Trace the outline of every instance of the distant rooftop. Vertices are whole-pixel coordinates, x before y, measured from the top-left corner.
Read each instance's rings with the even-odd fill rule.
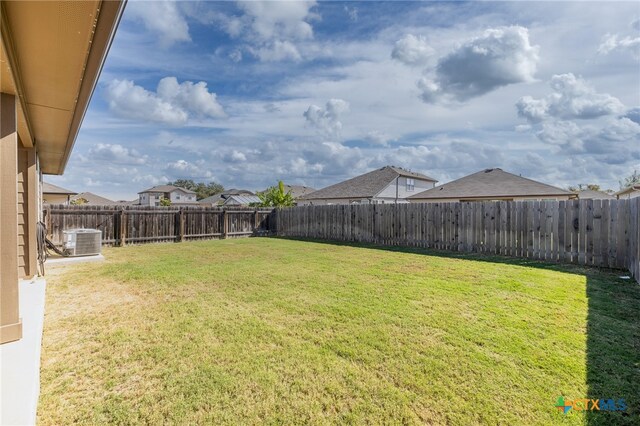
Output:
[[[85,200],[87,204],[94,205],[109,205],[118,204],[114,201],[106,198],[95,194],[90,192],[83,192],[71,197],[71,201],[75,201],[81,199]]]
[[[411,196],[410,199],[436,199],[492,198],[530,196],[559,196],[574,195],[575,193],[550,185],[510,173],[497,168],[483,170]]]
[[[139,192],[139,194],[144,193],[168,193],[172,192],[176,190],[179,190],[185,193],[194,194],[195,194],[195,192],[190,190],[175,186],[171,185],[158,185],[143,191]]]
[[[616,197],[615,196],[602,191],[588,190],[581,190],[583,191],[578,191],[578,198],[581,199],[616,199]]]
[[[386,166],[316,191],[300,198],[305,200],[324,199],[353,198],[367,198],[376,196],[378,194],[399,176],[409,177],[433,182],[437,182],[437,180],[423,174],[411,171],[395,166]]]
[[[77,194],[76,192],[45,182],[43,182],[42,187],[42,193],[45,194],[56,194],[69,195],[73,195]]]

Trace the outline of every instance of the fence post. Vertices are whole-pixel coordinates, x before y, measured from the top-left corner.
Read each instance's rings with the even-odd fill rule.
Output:
[[[127,216],[124,210],[120,210],[119,213],[120,235],[119,242],[119,246],[121,247],[126,245],[126,235],[127,225],[126,220],[127,222]]]
[[[259,230],[259,219],[258,210],[257,208],[254,212],[253,230],[254,234],[257,234]]]
[[[178,211],[178,241],[182,243],[185,239],[185,218],[184,213],[182,207],[180,207]]]
[[[228,230],[228,215],[227,210],[223,210],[222,214],[223,218],[223,227],[222,238],[225,239],[227,238]]]

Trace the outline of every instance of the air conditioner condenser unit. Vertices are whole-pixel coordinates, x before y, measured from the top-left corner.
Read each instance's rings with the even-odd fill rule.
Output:
[[[102,233],[100,230],[92,229],[72,229],[63,232],[63,248],[65,253],[69,256],[80,256],[97,255],[101,253],[101,241]]]

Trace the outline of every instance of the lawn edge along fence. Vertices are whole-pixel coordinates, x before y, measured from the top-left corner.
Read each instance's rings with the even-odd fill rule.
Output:
[[[111,245],[122,246],[126,244],[138,244],[156,242],[176,242],[200,239],[215,239],[269,234],[270,230],[270,221],[273,209],[236,207],[230,208],[223,208],[192,206],[158,207],[132,206],[124,206],[44,205],[44,218],[48,237],[55,245],[62,245],[64,230],[81,228],[102,230],[102,245]]]
[[[482,253],[627,270],[640,283],[640,197],[631,200],[505,201],[385,204],[367,204],[303,206],[275,210],[276,236],[290,237],[429,248],[462,252]]]

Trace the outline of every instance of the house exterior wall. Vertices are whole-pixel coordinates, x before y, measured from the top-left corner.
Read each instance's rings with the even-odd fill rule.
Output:
[[[196,203],[196,194],[187,193],[179,190],[175,190],[170,193],[170,199],[173,204],[177,204]]]
[[[414,178],[408,178],[404,176],[400,176],[398,179],[397,190],[398,188],[398,199],[405,199],[410,196],[417,194],[421,192],[432,188],[435,186],[435,182]],[[396,196],[396,181],[394,180],[382,191],[375,198],[386,199],[390,199],[395,200]],[[408,190],[407,188],[407,179],[414,179],[414,190]]]
[[[16,96],[0,93],[0,235],[0,344],[20,339],[22,335],[22,324],[19,314],[18,293],[18,196],[17,185],[18,163],[18,139],[16,109]]]
[[[33,277],[37,272],[36,256],[37,248],[36,234],[37,228],[37,223],[40,219],[39,196],[39,187],[40,175],[38,167],[36,150],[34,148],[26,149],[22,148],[18,150],[18,173],[17,177],[18,189],[18,272],[20,278]]]
[[[193,204],[197,203],[196,194],[187,193],[180,190],[175,190],[169,193],[169,199],[171,202],[171,204]],[[139,204],[145,206],[159,206],[161,198],[166,196],[164,192],[146,192],[139,194]]]
[[[43,201],[43,203],[50,204],[61,204],[68,205],[70,201],[70,195],[64,194],[51,194],[45,193],[42,195]]]
[[[159,196],[163,194],[160,193],[143,193],[139,194],[139,204],[143,206],[154,206],[158,205],[159,201]]]
[[[306,199],[297,200],[297,204],[302,206],[309,205],[355,204],[383,204],[400,203],[408,203],[407,197],[411,196],[432,188],[435,186],[435,182],[414,178],[414,186],[412,191],[407,188],[407,179],[411,179],[404,176],[399,176],[397,184],[397,201],[396,198],[396,181],[395,179],[390,183],[378,194],[374,197],[366,198],[342,198],[322,199],[304,200]]]

